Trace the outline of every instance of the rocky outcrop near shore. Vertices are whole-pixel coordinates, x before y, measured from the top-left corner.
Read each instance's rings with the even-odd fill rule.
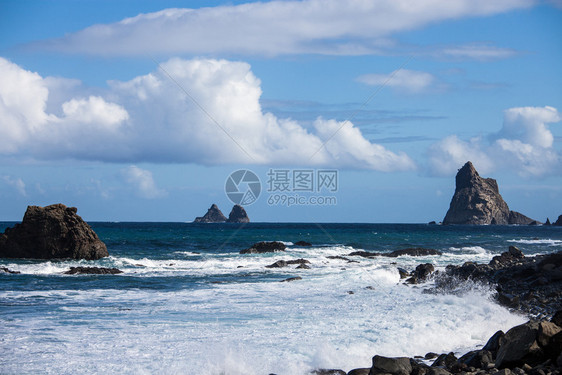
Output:
[[[387,257],[412,256],[423,256],[442,255],[442,252],[434,249],[418,248],[407,248],[393,251],[388,253],[373,252],[363,251],[356,251],[348,254],[348,256],[359,256],[367,258],[371,258],[380,256]]]
[[[557,222],[555,222],[551,225],[558,226],[562,226],[562,215],[560,215],[556,221]]]
[[[469,160],[458,172],[456,176],[456,188],[447,213],[442,224],[493,224],[502,225],[511,224],[528,225],[535,221],[522,214],[510,210],[507,204],[500,195],[498,185],[495,179],[480,177],[472,163]]]
[[[222,223],[227,221],[227,219],[221,211],[216,204],[212,204],[212,205],[208,210],[206,214],[202,217],[196,217],[194,221],[194,223]]]
[[[80,266],[78,267],[70,267],[70,270],[64,272],[64,274],[69,275],[74,275],[95,274],[99,275],[100,274],[120,274],[124,272],[116,268],[94,267],[84,267]]]
[[[45,207],[29,206],[21,223],[5,230],[4,234],[0,234],[0,257],[9,258],[60,259],[70,258],[75,259],[95,260],[109,255],[106,246],[88,224],[78,215],[76,207],[67,207],[62,204],[56,204]]]
[[[250,220],[245,210],[242,206],[238,205],[234,205],[231,211],[227,220],[227,222],[232,223],[248,223],[251,221]]]
[[[273,252],[280,251],[285,251],[286,247],[284,243],[276,241],[269,242],[260,242],[253,244],[250,248],[246,249],[240,251],[240,254],[253,254]]]

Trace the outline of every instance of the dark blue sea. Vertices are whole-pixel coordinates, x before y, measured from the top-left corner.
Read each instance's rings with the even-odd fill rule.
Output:
[[[407,356],[422,355],[428,352],[463,352],[482,344],[498,329],[507,329],[527,319],[494,303],[490,287],[462,284],[461,293],[439,295],[422,293],[430,285],[408,286],[400,281],[397,266],[412,270],[419,263],[432,263],[438,268],[467,261],[488,262],[511,245],[518,246],[528,257],[562,250],[562,228],[539,226],[451,226],[404,224],[353,224],[251,223],[246,225],[177,223],[89,223],[107,246],[110,256],[97,261],[52,261],[0,259],[0,265],[21,274],[0,273],[0,374],[92,374],[107,373],[130,374],[305,374],[315,368],[339,368],[348,371],[356,367],[370,367],[372,355]],[[410,247],[424,247],[440,250],[444,255],[423,257],[373,258],[348,257],[352,262],[327,257],[344,256],[356,250],[387,252]],[[240,251],[259,241],[283,241],[287,246],[286,252],[240,255]],[[63,275],[70,266],[117,267],[125,273],[118,275]],[[276,260],[309,259],[311,269],[296,269],[296,265],[276,269],[264,267]],[[311,242],[311,247],[294,246],[297,241]],[[0,222],[0,232],[15,223]],[[303,278],[292,282],[279,282],[292,277]]]

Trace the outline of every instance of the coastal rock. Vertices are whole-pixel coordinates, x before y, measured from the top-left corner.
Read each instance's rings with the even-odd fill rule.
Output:
[[[502,341],[505,334],[502,330],[499,330],[490,338],[482,349],[482,350],[491,352],[494,358],[500,346],[500,342]]]
[[[556,221],[557,222],[555,222],[551,225],[556,226],[562,226],[562,215],[560,215]]]
[[[282,282],[290,282],[295,281],[302,280],[302,277],[298,276],[296,277],[292,277],[279,281]]]
[[[559,310],[552,316],[551,321],[553,323],[560,327],[562,327],[562,310]]]
[[[359,256],[369,258],[380,256],[388,257],[411,256],[420,256],[443,255],[440,251],[434,249],[418,248],[407,248],[393,251],[389,253],[383,253],[363,251],[355,251],[347,255],[350,256]]]
[[[269,268],[281,268],[285,267],[289,265],[299,264],[299,267],[296,268],[310,268],[305,264],[310,264],[310,261],[300,258],[302,259],[291,260],[287,261],[283,260],[279,260],[270,265],[264,267]]]
[[[495,224],[499,225],[514,224],[526,225],[531,223],[533,220],[517,212],[510,210],[507,204],[500,195],[498,185],[495,179],[480,177],[472,163],[469,160],[458,172],[456,176],[456,185],[455,192],[451,201],[449,209],[443,221],[443,224]]]
[[[453,352],[446,354],[442,354],[435,360],[431,366],[432,367],[440,367],[448,369],[450,369],[457,363],[457,359]]]
[[[309,373],[312,375],[346,375],[346,372],[342,370],[338,369],[316,369],[312,371]]]
[[[416,284],[420,282],[425,281],[429,278],[429,276],[435,272],[434,266],[429,263],[425,263],[427,264],[422,264],[418,265],[414,271],[413,270],[412,275],[408,280],[407,278],[406,283],[412,284]]]
[[[409,358],[405,357],[399,357],[393,358],[376,355],[372,359],[372,366],[370,370],[369,375],[387,374],[398,375],[409,375],[412,371],[412,366]]]
[[[78,215],[76,207],[67,207],[62,204],[56,204],[45,207],[28,206],[22,222],[11,228],[7,228],[0,239],[0,257],[13,258],[58,259],[67,258],[93,260],[108,256],[107,248],[88,224]]]
[[[206,214],[202,217],[196,217],[194,221],[194,223],[222,223],[227,221],[227,219],[221,211],[216,204],[212,204],[212,205],[208,210]]]
[[[72,267],[67,271],[63,273],[69,275],[82,274],[119,274],[124,272],[116,268],[93,267],[83,267],[79,266],[81,267]]]
[[[279,251],[285,251],[286,247],[284,243],[276,241],[270,242],[261,242],[253,244],[250,248],[240,251],[240,254],[250,254],[265,253]]]
[[[267,268],[282,268],[287,266],[287,262],[283,260],[279,260],[270,265],[264,266]]]
[[[6,267],[0,267],[0,273],[16,274],[20,274],[20,272],[19,271],[15,271],[11,270]]]
[[[550,226],[551,224],[551,223],[548,217],[547,218],[544,224],[546,226]]]
[[[227,222],[232,223],[247,223],[251,222],[244,208],[241,206],[237,204],[238,205],[234,205],[231,211],[227,220]]]
[[[466,354],[459,358],[458,362],[462,363],[469,367],[473,367],[479,369],[487,369],[489,364],[494,362],[492,352],[485,350],[475,350],[477,351],[472,351]]]
[[[527,322],[527,323],[514,327],[507,331],[500,345],[495,363],[496,368],[502,368],[521,365],[527,362],[534,363],[536,360],[536,356],[540,353],[540,348],[536,340],[538,333],[538,323],[534,322]]]
[[[545,347],[549,345],[552,338],[560,332],[562,332],[562,328],[551,322],[540,322],[539,325],[537,340],[540,346]]]
[[[347,375],[369,375],[370,371],[370,368],[355,368],[357,369],[353,369],[348,372]]]
[[[293,245],[303,247],[308,247],[312,246],[312,244],[308,242],[304,241],[298,241]]]

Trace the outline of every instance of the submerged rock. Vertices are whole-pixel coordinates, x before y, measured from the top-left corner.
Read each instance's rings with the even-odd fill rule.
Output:
[[[478,173],[469,160],[458,172],[456,176],[456,188],[448,210],[442,224],[495,224],[499,225],[516,224],[527,225],[534,221],[522,214],[510,210],[507,204],[500,195],[498,185],[495,179],[480,177]]]
[[[285,251],[286,247],[284,243],[276,241],[270,242],[261,242],[253,244],[250,248],[246,249],[240,251],[240,254],[250,254],[263,253],[279,251]]]
[[[303,247],[308,247],[312,246],[312,244],[308,242],[304,241],[298,241],[293,245]]]
[[[0,267],[0,273],[16,274],[20,274],[20,272],[19,271],[15,271],[11,270],[6,267]]]
[[[202,217],[196,217],[194,221],[194,223],[222,223],[227,221],[227,219],[221,211],[216,204],[212,204],[212,205],[208,210],[206,214]]]
[[[72,267],[67,271],[63,273],[68,275],[81,274],[119,274],[124,272],[116,268],[93,267]]]
[[[295,281],[302,280],[302,277],[298,276],[296,277],[292,277],[279,281],[282,282],[290,282]]]
[[[407,248],[393,251],[389,253],[384,253],[364,251],[355,251],[347,255],[350,256],[359,256],[369,258],[380,256],[388,257],[411,256],[422,256],[443,255],[440,251],[434,249],[418,248]]]
[[[237,204],[238,205],[234,205],[229,215],[227,222],[232,223],[247,223],[251,222],[244,208],[241,206]]]
[[[4,234],[0,235],[0,257],[13,258],[58,259],[70,258],[77,259],[95,260],[109,255],[106,246],[88,224],[78,215],[76,207],[67,207],[62,204],[56,204],[45,207],[29,206],[21,223],[5,230]]]

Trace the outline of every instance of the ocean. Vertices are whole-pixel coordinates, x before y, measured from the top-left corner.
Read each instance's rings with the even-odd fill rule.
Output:
[[[419,263],[433,263],[438,270],[449,264],[461,264],[467,261],[487,262],[514,244],[528,257],[562,250],[562,228],[539,226],[451,226],[404,224],[364,224],[254,223],[246,224],[142,223],[89,223],[107,246],[110,256],[97,261],[53,261],[0,259],[0,265],[22,274],[0,273],[0,374],[94,374],[107,373],[130,374],[305,374],[316,368],[338,368],[347,371],[357,367],[370,367],[372,355],[410,356],[453,351],[460,354],[484,344],[493,333],[524,322],[527,318],[509,311],[492,300],[493,289],[479,285],[461,283],[455,294],[443,295],[423,293],[432,283],[410,286],[400,282],[397,266],[411,271]],[[347,257],[357,262],[327,258],[331,256],[345,256],[356,250],[387,252],[410,247],[425,247],[443,251],[441,256],[378,258]],[[240,251],[259,241],[283,241],[287,246],[287,252],[240,255]],[[63,275],[72,266],[117,267],[125,273],[117,275]],[[296,265],[276,269],[265,267],[276,260],[309,259],[311,269],[296,269]],[[297,241],[311,242],[311,247],[294,246]],[[0,222],[0,232],[15,223]],[[297,275],[303,279],[291,282],[279,282]]]

